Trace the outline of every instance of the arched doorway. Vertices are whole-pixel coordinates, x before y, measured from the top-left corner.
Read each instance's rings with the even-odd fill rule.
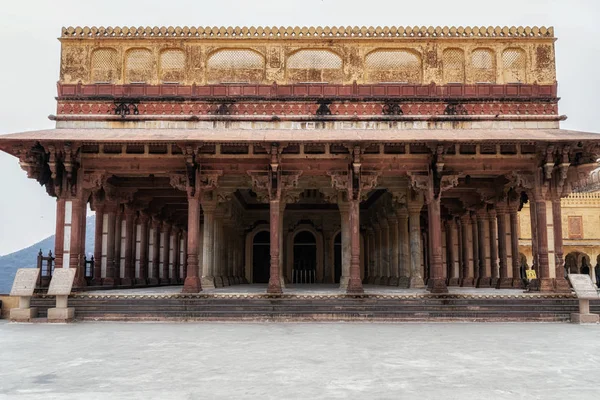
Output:
[[[342,249],[341,232],[335,236],[334,241],[334,283],[340,283],[342,272]]]
[[[565,269],[567,273],[578,274],[586,274],[591,275],[591,271],[593,271],[593,267],[590,261],[590,257],[586,254],[578,251],[573,251],[575,252],[568,253],[565,258]]]
[[[292,275],[292,283],[297,284],[316,283],[317,253],[316,237],[309,231],[301,231],[295,235],[293,243],[294,249],[294,255]]]
[[[253,244],[253,283],[268,283],[270,272],[270,235],[269,231],[260,231],[254,236],[252,246]]]

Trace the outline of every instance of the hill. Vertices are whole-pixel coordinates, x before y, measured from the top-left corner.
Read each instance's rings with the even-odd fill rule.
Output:
[[[41,249],[45,256],[51,249],[54,254],[55,234],[28,247],[0,257],[0,293],[9,293],[15,276],[16,270],[20,268],[32,268],[36,267],[37,257],[38,253]],[[91,254],[94,250],[94,242],[95,214],[87,218],[86,225],[86,253]]]

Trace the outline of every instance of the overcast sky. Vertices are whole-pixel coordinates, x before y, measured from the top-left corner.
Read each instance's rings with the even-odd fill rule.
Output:
[[[0,134],[53,127],[47,116],[55,113],[56,82],[58,78],[60,49],[58,39],[62,26],[222,26],[320,26],[360,25],[371,26],[430,26],[512,26],[554,26],[558,40],[556,50],[561,113],[569,116],[562,128],[600,132],[598,116],[600,85],[600,0],[505,0],[499,1],[477,0],[431,0],[414,2],[395,0],[360,1],[354,0],[243,0],[144,1],[104,0],[99,2],[77,1],[3,1],[0,16],[0,97]],[[14,157],[0,152],[0,255],[12,252],[41,240],[54,232],[55,216],[55,201],[33,180],[28,179]]]

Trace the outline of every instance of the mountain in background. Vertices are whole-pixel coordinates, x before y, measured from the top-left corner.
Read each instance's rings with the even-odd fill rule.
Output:
[[[31,246],[0,257],[0,294],[9,294],[17,269],[22,268],[35,268],[37,265],[37,256],[41,248],[44,255],[47,255],[50,249],[54,254],[55,244],[55,234]],[[94,249],[95,219],[95,214],[86,219],[86,235],[85,244],[86,252],[90,257],[93,253]]]

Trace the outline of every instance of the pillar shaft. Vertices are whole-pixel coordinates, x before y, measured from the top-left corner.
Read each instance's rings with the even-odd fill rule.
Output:
[[[356,294],[364,292],[360,274],[360,213],[359,204],[360,200],[356,199],[353,199],[349,201],[350,207],[349,211],[350,217],[351,243],[351,254],[350,277],[347,289],[347,293],[351,293]]]
[[[203,247],[201,287],[206,288],[215,288],[215,283],[213,273],[213,263],[214,241],[214,213],[216,208],[216,204],[212,202],[205,202],[201,204],[204,217]]]
[[[281,294],[282,290],[280,278],[280,220],[282,212],[281,201],[277,199],[278,200],[270,200],[270,274],[267,292],[274,294]]]
[[[139,220],[140,224],[140,247],[139,270],[139,275],[136,279],[136,285],[146,285],[148,282],[149,254],[149,216],[145,213],[141,213]]]
[[[468,211],[466,214],[461,217],[462,238],[462,242],[463,276],[461,282],[461,286],[466,287],[474,287],[473,258],[473,230],[471,224],[471,218]]]
[[[493,208],[488,211],[489,236],[490,250],[490,256],[491,278],[492,278],[491,285],[492,287],[496,287],[498,285],[500,277],[499,273],[498,254],[498,240],[497,219],[497,215],[496,210]]]
[[[73,287],[82,287],[86,286],[85,273],[85,265],[83,261],[85,254],[85,243],[84,239],[85,231],[85,223],[87,202],[79,198],[74,198],[70,200],[72,204],[72,212],[70,253],[69,268],[75,268],[76,272]]]
[[[553,231],[554,235],[554,246],[556,263],[555,270],[555,291],[558,292],[570,293],[570,287],[565,278],[564,257],[562,229],[562,215],[561,200],[559,196],[555,196],[552,200],[553,220],[554,227]],[[592,260],[592,268],[595,260]],[[591,275],[595,278],[595,273]]]
[[[487,213],[484,209],[477,211],[478,244],[479,254],[479,276],[477,280],[477,287],[490,287],[491,282],[491,278],[488,272],[488,268],[489,254],[488,255],[489,241],[485,239],[488,238],[489,234],[487,217]]]
[[[125,248],[124,277],[121,282],[122,285],[131,286],[134,284],[135,274],[134,262],[135,256],[134,250],[135,242],[135,211],[128,207],[126,207],[125,214]]]
[[[496,286],[498,289],[511,288],[512,286],[512,280],[509,276],[508,271],[509,267],[508,262],[507,244],[506,240],[507,236],[506,219],[508,208],[506,204],[499,204],[496,208],[497,216],[498,238],[499,271],[499,279]]]
[[[422,200],[409,203],[409,222],[410,256],[410,288],[423,288],[424,284],[421,266],[423,261],[423,253],[421,237],[420,214],[422,207]]]
[[[202,287],[200,279],[198,275],[199,265],[198,255],[200,226],[200,200],[195,197],[188,196],[188,220],[187,243],[187,264],[185,281],[182,291],[184,293],[197,293],[201,291]]]
[[[103,233],[104,225],[103,227],[104,217],[104,206],[96,206],[96,210],[94,244],[94,259],[93,282],[94,285],[102,285],[102,271]]]
[[[103,285],[110,286],[115,285],[116,272],[115,267],[115,237],[116,213],[115,206],[107,208],[107,238],[106,261],[106,276],[103,280]]]
[[[453,217],[447,224],[447,236],[448,262],[449,266],[448,271],[449,272],[447,281],[449,286],[459,286],[460,282],[458,244],[458,233],[456,223]]]
[[[160,281],[160,272],[159,268],[160,264],[160,256],[161,224],[159,220],[153,218],[152,223],[153,233],[153,243],[152,254],[150,255],[152,259],[152,271],[151,276],[149,283],[153,285],[158,285]]]

